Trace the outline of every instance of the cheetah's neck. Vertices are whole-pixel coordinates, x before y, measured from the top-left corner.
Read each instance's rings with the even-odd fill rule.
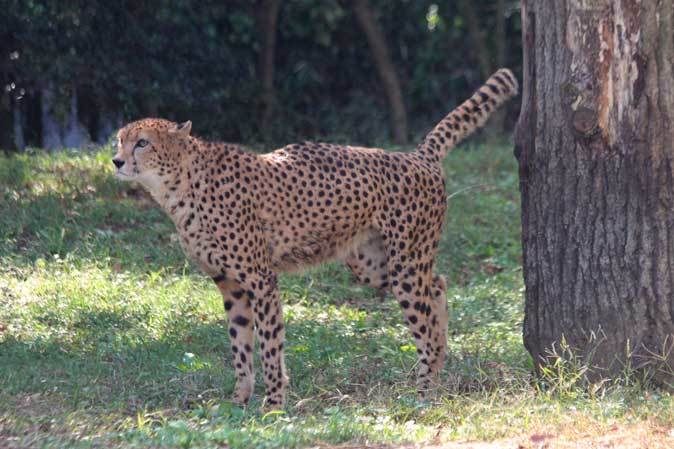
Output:
[[[165,176],[146,186],[147,189],[155,200],[170,217],[179,229],[189,214],[189,208],[191,204],[189,192],[189,180],[185,169],[180,167],[170,176]]]

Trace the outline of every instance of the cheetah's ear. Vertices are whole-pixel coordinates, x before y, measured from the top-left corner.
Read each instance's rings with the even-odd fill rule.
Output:
[[[188,120],[182,123],[177,124],[174,128],[169,131],[172,133],[178,133],[187,136],[189,135],[191,130],[192,122]]]

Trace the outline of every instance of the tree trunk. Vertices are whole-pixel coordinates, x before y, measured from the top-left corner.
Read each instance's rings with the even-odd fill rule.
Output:
[[[12,102],[13,130],[13,137],[14,145],[18,152],[24,152],[26,146],[25,142],[23,113],[21,107],[22,104],[20,100],[14,99]]]
[[[271,125],[275,102],[274,77],[275,68],[274,61],[276,42],[277,26],[278,16],[281,4],[281,0],[263,0],[257,4],[257,10],[255,14],[256,22],[261,41],[261,47],[258,62],[258,69],[262,90],[260,98],[262,107],[261,120],[261,130],[265,140],[271,140]]]
[[[496,23],[494,36],[496,68],[507,67],[507,53],[506,12],[506,4],[505,0],[496,0]],[[494,130],[494,137],[501,137],[504,133],[506,118],[509,112],[507,108],[500,108],[492,114],[490,128]]]
[[[103,145],[109,142],[113,135],[123,124],[123,118],[122,113],[103,110],[100,114],[98,125],[96,131],[96,142]]]
[[[66,148],[79,148],[89,143],[90,141],[87,130],[80,121],[78,110],[78,97],[77,93],[74,89],[70,97],[70,102],[67,122],[63,135],[63,143]]]
[[[526,293],[524,343],[538,366],[563,339],[596,368],[593,377],[618,374],[624,367],[659,368],[656,378],[672,383],[674,359],[669,356],[674,332],[674,150],[674,79],[672,75],[674,44],[672,39],[674,0],[645,1],[633,0],[523,0],[524,87],[521,114],[517,129],[515,154],[519,161]]]
[[[70,95],[68,107],[64,108],[58,101],[52,84],[48,84],[41,89],[41,93],[42,146],[46,149],[53,150],[65,148],[77,148],[89,143],[88,134],[85,127],[80,122],[78,116],[78,105],[77,94],[74,89]]]
[[[54,91],[52,84],[49,84],[40,89],[41,96],[40,98],[42,129],[42,147],[51,151],[64,147],[63,146],[61,128],[59,121],[56,117]]]
[[[401,145],[407,143],[407,117],[405,109],[399,80],[393,63],[390,56],[384,35],[376,22],[367,0],[353,0],[353,10],[359,24],[366,36],[371,53],[385,92],[391,111],[390,119],[395,144]]]
[[[496,10],[495,43],[496,61],[497,67],[504,67],[506,64],[507,47],[506,18],[506,0],[496,0]]]
[[[505,0],[496,0],[496,23],[493,40],[495,51],[495,64],[487,37],[487,31],[481,23],[473,0],[460,0],[459,4],[461,13],[465,20],[471,46],[475,55],[482,80],[486,80],[499,68],[505,66],[506,48],[506,35],[505,31],[506,19]],[[499,109],[493,113],[489,123],[484,132],[489,135],[489,139],[495,139],[501,136],[503,132],[506,115],[506,109]]]
[[[472,49],[471,53],[473,53],[477,59],[478,67],[480,71],[480,75],[482,80],[488,79],[494,71],[494,66],[491,61],[491,56],[485,33],[484,27],[480,23],[477,12],[475,10],[474,0],[460,0],[459,4],[461,12],[466,21],[466,25]]]

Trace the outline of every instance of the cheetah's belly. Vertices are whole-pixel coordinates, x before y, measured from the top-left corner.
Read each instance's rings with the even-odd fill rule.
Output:
[[[289,238],[282,234],[268,235],[268,246],[273,268],[279,271],[294,271],[318,264],[336,260],[340,260],[356,246],[370,237],[374,231],[369,229],[355,230],[343,233],[337,233],[326,231],[311,231],[294,238]]]

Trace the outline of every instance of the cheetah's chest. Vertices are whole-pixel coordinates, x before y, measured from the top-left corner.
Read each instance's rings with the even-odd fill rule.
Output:
[[[178,232],[179,242],[185,254],[205,272],[210,275],[215,275],[221,272],[222,262],[214,236],[204,226],[203,220],[198,211],[187,207],[177,208],[171,211],[171,216]]]

